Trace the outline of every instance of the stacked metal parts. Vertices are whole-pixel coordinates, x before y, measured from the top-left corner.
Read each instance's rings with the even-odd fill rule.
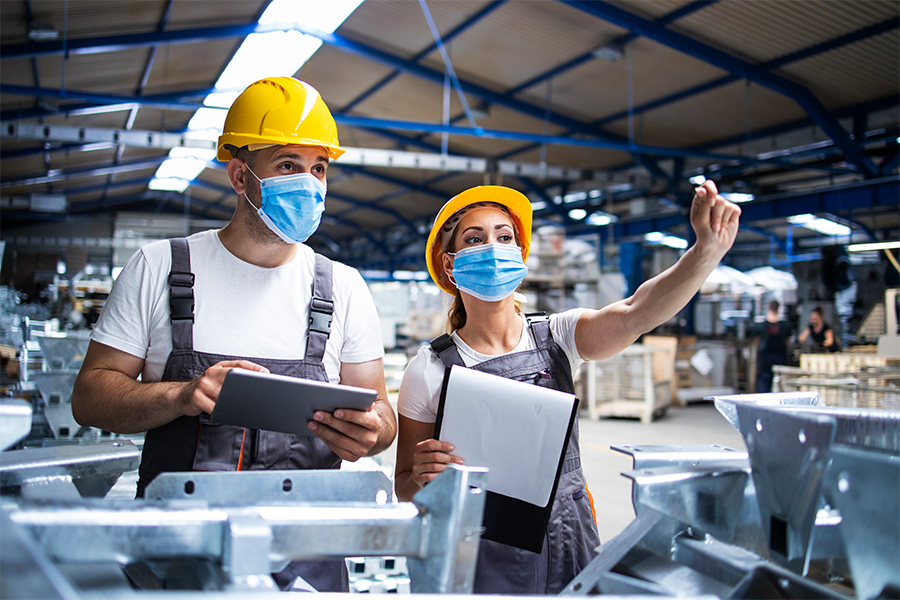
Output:
[[[620,535],[602,546],[595,560],[564,590],[563,595],[642,594],[689,597],[707,595],[728,599],[771,598],[897,598],[900,593],[900,411],[819,407],[816,393],[782,393],[714,397],[718,409],[743,435],[747,452],[712,446],[623,446],[613,448],[634,458],[634,470],[624,474],[633,480],[634,521]]]
[[[406,557],[413,593],[464,593],[472,591],[478,536],[483,511],[486,470],[462,467],[450,469],[408,503],[391,503],[391,481],[380,471],[255,471],[236,473],[167,473],[154,480],[142,501],[105,498],[121,474],[136,469],[140,451],[128,440],[4,451],[0,465],[0,532],[0,598],[81,598],[99,595],[130,596],[148,590],[205,590],[232,596],[236,593],[276,591],[271,575],[292,560],[343,556]],[[31,428],[31,408],[25,401],[0,402],[0,442],[4,449],[15,445]]]

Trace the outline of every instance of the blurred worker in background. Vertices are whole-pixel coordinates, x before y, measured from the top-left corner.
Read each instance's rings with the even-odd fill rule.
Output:
[[[799,334],[798,341],[801,344],[809,343],[814,349],[821,351],[837,351],[838,349],[833,330],[824,320],[823,311],[821,307],[817,306],[812,309],[810,313],[808,326]]]
[[[426,261],[434,282],[455,299],[449,313],[449,335],[440,336],[419,351],[405,371],[399,394],[399,426],[395,489],[400,500],[407,500],[452,463],[463,464],[450,441],[434,440],[435,421],[446,369],[454,364],[571,393],[574,389],[573,376],[581,362],[612,357],[636,341],[638,337],[670,319],[686,305],[732,245],[738,229],[740,208],[718,196],[714,183],[709,180],[696,190],[689,216],[698,241],[672,267],[641,285],[633,296],[598,310],[578,308],[549,316],[520,314],[513,292],[525,277],[532,232],[532,209],[529,200],[518,191],[497,185],[471,188],[449,200],[438,213],[426,244]],[[541,554],[481,539],[474,587],[477,593],[524,594],[556,594],[590,562],[600,541],[582,468],[576,423],[571,436]]]
[[[765,321],[756,327],[756,334],[761,337],[757,355],[757,378],[756,393],[768,393],[772,391],[773,365],[786,365],[788,361],[787,353],[788,349],[788,341],[792,334],[792,329],[789,323],[779,319],[780,304],[776,299],[769,302]]]
[[[79,423],[118,433],[147,432],[140,466],[137,496],[160,473],[171,471],[231,471],[253,469],[337,469],[343,460],[353,461],[385,450],[395,438],[396,420],[386,395],[381,332],[373,299],[358,271],[314,253],[304,242],[317,230],[324,207],[328,163],[342,154],[333,117],[317,91],[309,84],[286,76],[259,80],[244,90],[228,111],[216,158],[223,162],[237,198],[234,214],[225,228],[200,232],[185,238],[150,243],[134,254],[118,277],[97,324],[72,397],[73,412]],[[317,412],[307,426],[317,435],[308,437],[213,424],[209,420],[228,369],[240,368],[375,389],[379,397],[369,411],[340,410],[330,413]],[[348,576],[343,559],[293,563],[275,577],[280,587],[290,587],[298,575],[319,591],[348,591]]]

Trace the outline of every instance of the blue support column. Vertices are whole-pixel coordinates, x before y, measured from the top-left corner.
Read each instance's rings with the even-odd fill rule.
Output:
[[[619,244],[619,256],[620,270],[625,278],[627,285],[627,296],[633,295],[643,281],[643,270],[642,266],[644,253],[641,242],[623,242]]]

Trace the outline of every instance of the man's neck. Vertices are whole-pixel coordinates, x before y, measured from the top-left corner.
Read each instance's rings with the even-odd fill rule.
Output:
[[[262,241],[256,240],[238,219],[233,218],[230,223],[218,232],[219,239],[228,251],[241,260],[260,267],[269,268],[279,267],[288,263],[294,258],[297,252],[297,244],[282,243],[280,239],[271,241]]]

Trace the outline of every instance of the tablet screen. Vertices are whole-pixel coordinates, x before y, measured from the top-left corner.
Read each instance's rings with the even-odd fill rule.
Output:
[[[228,371],[210,420],[215,423],[310,436],[316,435],[307,428],[307,422],[313,419],[313,413],[318,410],[331,413],[340,408],[360,410],[368,410],[377,397],[375,390],[234,368]]]

